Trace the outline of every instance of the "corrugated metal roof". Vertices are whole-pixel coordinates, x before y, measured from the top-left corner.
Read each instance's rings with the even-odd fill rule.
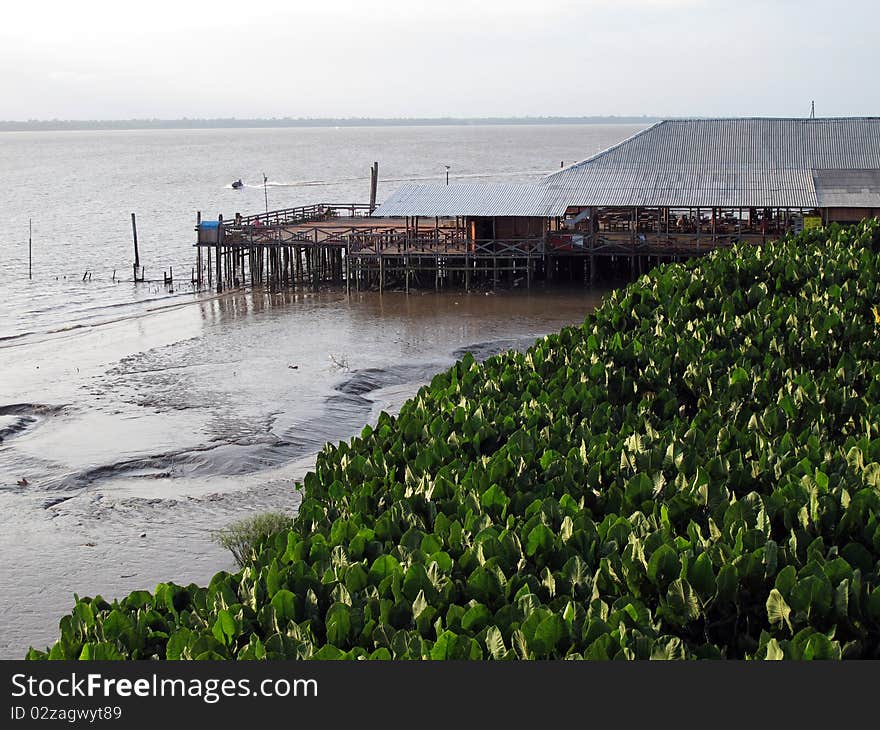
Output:
[[[563,214],[568,204],[556,199],[558,192],[555,188],[541,184],[504,184],[471,183],[445,185],[403,184],[371,214],[376,217],[423,216],[427,217],[468,216],[526,216],[551,217]]]
[[[582,168],[598,164],[604,167],[647,168],[691,167],[705,169],[880,169],[880,118],[824,118],[808,119],[737,118],[733,119],[706,119],[666,120],[653,125],[622,142],[594,156],[548,176],[550,180],[563,181]]]
[[[819,207],[880,207],[880,170],[859,170],[817,170],[814,174],[815,184]]]
[[[814,179],[813,170],[880,170],[880,118],[782,119],[744,118],[740,119],[671,120],[660,122],[599,154],[545,177],[545,183],[570,192],[573,205],[640,206],[813,207],[821,204]]]
[[[662,121],[592,157],[550,175],[534,185],[403,185],[373,214],[381,216],[550,216],[562,215],[568,206],[773,207],[877,207],[880,203],[880,118],[835,118],[801,119],[740,118],[673,120]]]
[[[616,168],[588,166],[561,182],[551,179],[546,180],[546,185],[557,189],[556,197],[576,206],[764,207],[815,207],[818,203],[811,170],[730,170],[683,168]]]

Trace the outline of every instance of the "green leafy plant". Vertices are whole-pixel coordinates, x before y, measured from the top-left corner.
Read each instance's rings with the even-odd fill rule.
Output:
[[[260,543],[237,573],[220,572],[206,586],[163,584],[110,603],[100,597],[79,599],[60,623],[60,639],[46,651],[30,650],[29,658],[281,659],[286,658],[407,659],[798,659],[880,658],[880,324],[873,310],[880,302],[880,223],[868,221],[854,227],[811,231],[761,247],[737,246],[682,265],[664,265],[612,294],[582,324],[539,339],[527,353],[507,352],[477,364],[470,355],[434,378],[393,417],[386,414],[351,441],[325,446],[299,488],[303,498],[292,528]]]

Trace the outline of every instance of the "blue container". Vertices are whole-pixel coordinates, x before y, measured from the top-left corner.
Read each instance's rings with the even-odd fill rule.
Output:
[[[214,221],[200,221],[198,228],[198,244],[210,244],[215,245],[219,243],[222,229],[221,223],[218,219]]]

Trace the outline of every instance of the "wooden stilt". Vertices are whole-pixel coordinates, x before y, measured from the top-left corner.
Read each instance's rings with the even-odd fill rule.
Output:
[[[219,223],[218,240],[216,248],[216,277],[217,293],[222,292],[222,265],[221,261],[222,257],[221,247],[222,237],[222,214],[218,217]]]

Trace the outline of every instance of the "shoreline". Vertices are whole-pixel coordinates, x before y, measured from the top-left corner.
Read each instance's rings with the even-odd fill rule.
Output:
[[[500,349],[526,345],[565,324],[578,324],[598,300],[598,294],[510,293],[494,295],[365,293],[349,298],[333,294],[258,296],[226,291],[207,300],[192,301],[125,320],[73,331],[58,339],[17,343],[0,370],[0,382],[9,383],[0,405],[39,403],[44,411],[0,443],[0,548],[4,555],[0,579],[7,588],[0,600],[0,658],[22,659],[30,645],[40,650],[57,638],[59,620],[73,609],[75,594],[120,598],[135,590],[153,590],[160,581],[205,583],[218,571],[234,569],[232,554],[211,542],[211,532],[247,515],[269,510],[294,511],[299,501],[292,484],[306,475],[323,443],[349,439],[384,411],[395,415],[405,400],[467,350],[484,359]]]
[[[171,582],[180,585],[207,583],[216,572],[237,570],[232,554],[212,541],[211,533],[240,518],[266,511],[283,511],[295,516],[301,497],[293,486],[315,467],[316,452],[286,464],[245,477],[238,475],[211,478],[202,484],[174,485],[174,497],[160,496],[173,481],[172,477],[147,481],[132,479],[84,489],[76,495],[50,507],[30,510],[25,525],[18,521],[22,511],[14,508],[15,495],[0,490],[0,552],[16,559],[16,580],[5,580],[6,589],[0,608],[0,659],[23,659],[30,646],[41,651],[58,639],[58,622],[74,608],[76,598],[101,596],[111,602],[137,590],[153,591],[158,583]],[[381,410],[393,415],[413,392],[412,387],[392,387],[375,391],[372,410],[367,423],[374,424]],[[47,555],[66,555],[71,559],[48,566],[40,561]],[[26,536],[26,548],[19,542]],[[23,616],[34,620],[21,622]]]

